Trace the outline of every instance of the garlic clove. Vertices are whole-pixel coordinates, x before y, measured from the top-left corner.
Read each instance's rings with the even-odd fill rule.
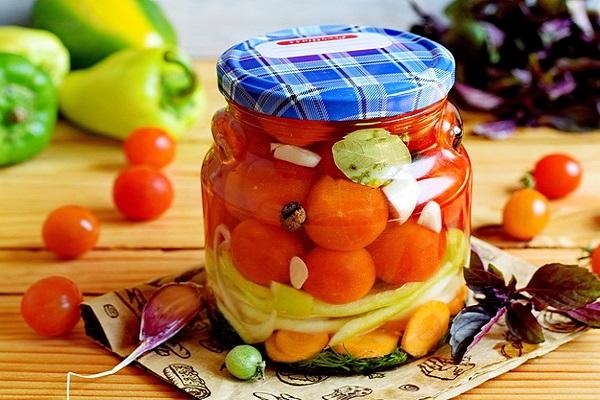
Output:
[[[291,258],[289,266],[290,281],[292,286],[297,289],[301,289],[304,284],[308,278],[308,269],[304,261],[299,257],[295,256]]]
[[[440,206],[437,202],[433,201],[429,201],[422,210],[417,222],[421,225],[437,233],[441,232],[442,225],[442,221],[441,210]]]
[[[405,172],[398,172],[394,177],[391,182],[382,188],[383,193],[385,194],[395,213],[400,223],[406,222],[412,214],[417,204],[419,189],[416,179]]]

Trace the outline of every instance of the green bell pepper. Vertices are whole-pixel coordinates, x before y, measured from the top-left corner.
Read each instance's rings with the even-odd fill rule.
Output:
[[[45,148],[50,141],[57,116],[58,102],[56,90],[49,76],[42,70],[36,67],[24,57],[10,53],[0,53],[0,166],[17,163],[32,157]]]
[[[133,129],[149,126],[162,128],[176,138],[195,123],[203,109],[204,94],[200,84],[186,56],[177,48],[153,48],[151,49],[126,49],[113,54],[87,70],[77,70],[68,75],[60,89],[60,104],[63,115],[77,124],[93,132],[119,139],[125,139]]]

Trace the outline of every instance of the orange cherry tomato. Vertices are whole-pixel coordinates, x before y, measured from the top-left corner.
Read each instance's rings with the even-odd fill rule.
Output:
[[[98,219],[93,213],[86,209],[75,205],[67,205],[59,208],[51,212],[47,217],[43,225],[42,232],[43,241],[48,249],[63,258],[70,259],[77,258],[93,248],[99,238],[100,226]]]
[[[271,281],[283,283],[289,282],[289,265],[291,258],[295,256],[302,257],[304,253],[304,245],[299,237],[281,228],[260,222],[254,219],[249,219],[240,223],[233,229],[231,237],[231,251],[233,263],[245,278],[262,285],[269,285]]]
[[[503,227],[505,232],[516,239],[525,240],[529,240],[541,232],[547,224],[549,217],[548,201],[545,196],[534,189],[527,188],[518,190],[514,192],[504,207],[503,214]]]
[[[322,144],[317,147],[316,152],[321,158],[321,159],[317,166],[318,171],[323,175],[328,175],[335,179],[346,179],[346,177],[342,171],[338,168],[334,161],[332,147],[335,142],[327,142]]]
[[[73,282],[66,278],[55,276],[42,279],[30,286],[24,294],[21,303],[21,314],[26,323],[35,331],[42,336],[56,336],[65,334],[72,330],[80,318],[80,313],[79,306],[83,299],[78,287]]]
[[[548,155],[539,160],[536,164],[533,171],[533,175],[535,182],[535,188],[549,199],[556,199],[561,198],[576,190],[580,183],[582,176],[582,168],[580,163],[575,159],[565,154],[557,154]]]
[[[232,215],[241,220],[252,217],[269,224],[279,225],[281,211],[284,205],[290,202],[296,202],[303,203],[314,181],[315,171],[311,168],[299,166],[283,161],[252,157],[240,163],[227,175],[224,192],[227,208]]]
[[[115,204],[120,212],[128,219],[136,221],[141,221],[155,219],[165,212],[171,205],[173,198],[173,190],[170,181],[166,176],[156,169],[149,166],[140,165],[130,167],[122,171],[114,182],[113,189],[113,197]]]
[[[595,273],[600,276],[600,245],[593,250],[592,251],[590,256],[591,260],[591,264],[592,270]]]
[[[314,242],[323,247],[334,250],[354,250],[362,248],[373,242],[385,228],[389,215],[387,202],[381,190],[352,182],[346,179],[334,179],[329,176],[323,176],[313,187],[308,196],[306,203],[307,222],[304,226],[307,234]]]
[[[340,251],[330,250],[320,247],[316,247],[307,254],[304,260],[308,269],[308,277],[302,289],[323,301],[334,304],[342,304],[363,298],[371,289],[376,279],[375,268],[371,255],[364,249],[360,249],[348,251]]]
[[[166,132],[160,128],[144,127],[133,131],[124,142],[124,153],[130,165],[149,165],[157,168],[161,168],[170,163],[174,157],[176,144],[172,137]]]
[[[403,224],[391,224],[368,248],[373,258],[376,268],[378,278],[388,283],[397,285],[409,282],[422,282],[430,278],[439,269],[445,248],[445,232],[439,234],[413,221],[409,220]]]

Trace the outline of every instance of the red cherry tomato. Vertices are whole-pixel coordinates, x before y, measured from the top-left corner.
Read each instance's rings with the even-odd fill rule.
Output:
[[[121,213],[127,218],[131,220],[139,221],[155,219],[167,210],[171,205],[173,198],[173,190],[170,182],[166,176],[156,169],[149,166],[139,165],[130,167],[122,171],[115,181],[113,188],[113,197],[115,204]]]
[[[556,199],[561,198],[576,190],[580,183],[582,175],[582,169],[580,164],[576,159],[564,154],[551,154],[544,157],[537,162],[533,171],[533,176],[535,180],[535,188],[549,199]]]
[[[21,313],[24,320],[34,331],[43,336],[55,336],[62,335],[72,330],[79,320],[80,316],[79,306],[83,299],[78,287],[73,282],[66,278],[56,276],[42,279],[36,282],[28,288],[23,297],[21,303]]]
[[[592,251],[590,256],[591,260],[591,263],[592,271],[596,274],[600,276],[600,245],[593,250]]]
[[[47,216],[42,229],[42,234],[43,240],[48,249],[61,257],[68,259],[76,258],[82,255],[94,246],[98,240],[100,227],[97,217],[87,209],[73,205],[68,205],[59,208],[53,211]]]
[[[149,165],[157,168],[161,168],[170,163],[174,159],[176,143],[169,134],[162,129],[149,127],[135,129],[129,136],[124,143],[124,152],[128,162],[132,165]]]
[[[543,230],[547,223],[549,218],[548,202],[545,196],[533,189],[527,188],[515,191],[503,209],[503,227],[506,233],[517,239],[524,240],[528,240],[532,238]]]

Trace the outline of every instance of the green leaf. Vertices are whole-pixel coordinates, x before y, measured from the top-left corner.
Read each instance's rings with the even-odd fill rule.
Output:
[[[406,363],[409,358],[408,354],[398,347],[394,352],[384,356],[371,358],[356,358],[349,354],[338,353],[331,348],[327,348],[313,358],[307,360],[292,364],[292,367],[304,371],[310,371],[311,373],[334,374],[355,374],[368,373],[392,368]]]
[[[582,307],[597,300],[600,296],[600,280],[597,276],[586,269],[573,265],[565,265],[557,263],[545,265],[539,268],[534,274],[526,287],[520,290],[527,292],[533,296],[533,300],[544,305],[553,307],[559,310],[568,311]]]
[[[523,342],[535,344],[541,343],[545,341],[544,335],[540,324],[532,313],[532,307],[530,303],[526,305],[519,303],[512,303],[506,314],[506,320],[507,326],[511,335]]]
[[[363,129],[350,133],[333,145],[332,149],[335,165],[351,180],[357,183],[376,188],[388,183],[403,166],[411,162],[411,156],[409,150],[398,135],[393,135],[383,129]]]

